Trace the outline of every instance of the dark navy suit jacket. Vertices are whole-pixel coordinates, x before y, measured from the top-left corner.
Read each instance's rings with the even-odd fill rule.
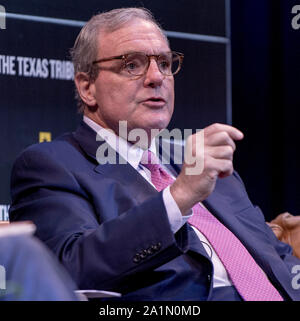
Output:
[[[124,299],[141,300],[209,300],[212,292],[212,276],[214,272],[211,261],[201,243],[190,226],[186,224],[174,235],[171,231],[161,192],[157,192],[130,164],[99,165],[95,157],[97,149],[101,143],[96,141],[96,133],[82,122],[76,132],[64,135],[52,142],[34,145],[25,150],[15,163],[12,174],[12,204],[10,210],[11,221],[32,220],[37,226],[37,236],[47,244],[67,269],[80,288],[109,290],[122,292]],[[258,207],[253,206],[238,175],[235,173],[229,177],[218,180],[214,192],[204,201],[204,205],[226,226],[238,237],[267,275],[274,285],[286,299],[300,299],[300,290],[293,290],[291,268],[300,262],[292,253],[291,248],[287,245],[278,241],[265,222],[263,215]],[[179,167],[173,166],[173,170],[179,171]]]

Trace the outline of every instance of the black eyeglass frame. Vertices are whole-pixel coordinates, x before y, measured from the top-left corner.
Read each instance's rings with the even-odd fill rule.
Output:
[[[155,59],[157,64],[158,59],[166,54],[172,53],[172,55],[174,55],[178,56],[179,60],[179,64],[177,69],[174,73],[168,74],[166,74],[160,70],[160,69],[159,65],[158,68],[162,74],[168,76],[175,75],[180,71],[182,64],[184,56],[184,54],[179,52],[173,51],[169,51],[171,52],[166,52],[165,54],[155,55],[148,55],[142,52],[132,52],[125,54],[117,56],[107,57],[109,58],[103,58],[92,62],[92,66],[98,63],[105,62],[113,60],[123,60],[124,66],[126,66],[128,56],[132,55],[133,54],[142,54],[148,58],[148,64],[146,68],[145,69],[144,73],[138,75],[131,73],[128,69],[128,73],[129,73],[134,76],[141,76],[147,73],[148,69],[150,65],[150,59],[153,58]]]

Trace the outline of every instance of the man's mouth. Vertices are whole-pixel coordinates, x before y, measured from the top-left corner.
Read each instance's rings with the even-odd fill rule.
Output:
[[[150,97],[142,101],[142,103],[150,107],[157,107],[155,108],[163,107],[165,105],[166,101],[161,97]]]

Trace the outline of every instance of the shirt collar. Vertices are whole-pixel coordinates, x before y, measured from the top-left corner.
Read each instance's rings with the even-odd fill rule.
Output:
[[[83,116],[83,121],[97,133],[101,132],[100,136],[104,138],[109,145],[120,154],[120,156],[124,158],[130,165],[137,169],[141,160],[144,150],[137,146],[130,143],[121,137],[116,135],[113,131],[104,128],[95,122],[87,116]],[[157,152],[156,144],[155,143],[155,139],[152,139],[151,144],[149,150],[157,156],[156,152]]]

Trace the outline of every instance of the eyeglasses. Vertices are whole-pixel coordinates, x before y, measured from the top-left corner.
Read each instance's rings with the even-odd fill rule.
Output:
[[[183,62],[184,54],[175,51],[171,51],[158,55],[148,55],[144,53],[140,52],[134,52],[117,56],[102,59],[91,62],[94,64],[114,60],[122,60],[122,69],[126,71],[130,74],[136,76],[141,76],[147,73],[150,63],[150,59],[154,58],[157,64],[158,68],[163,75],[169,76],[177,74],[179,71]]]

